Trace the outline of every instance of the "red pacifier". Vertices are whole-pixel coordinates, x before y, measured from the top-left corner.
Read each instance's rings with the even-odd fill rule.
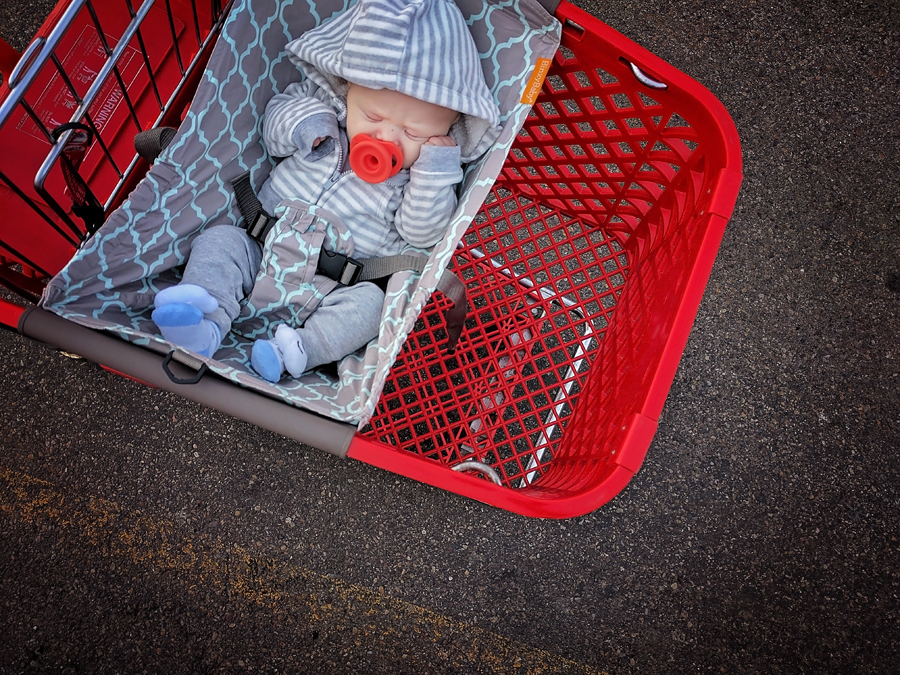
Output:
[[[403,157],[401,148],[395,143],[376,139],[366,134],[358,134],[351,140],[349,161],[352,170],[362,179],[371,183],[379,183],[396,174],[402,169]]]

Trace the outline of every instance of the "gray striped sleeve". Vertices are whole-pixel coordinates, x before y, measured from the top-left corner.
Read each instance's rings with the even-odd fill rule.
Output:
[[[410,181],[405,188],[402,202],[395,218],[394,225],[405,241],[416,247],[429,248],[441,240],[457,204],[456,185],[462,180],[463,174],[459,161],[460,152],[458,147],[422,146],[420,157],[410,170]]]
[[[338,130],[334,112],[329,106],[316,98],[307,95],[303,85],[291,84],[283,94],[277,94],[267,103],[263,126],[263,138],[267,149],[273,157],[288,157],[300,149],[303,156],[308,156],[316,139],[320,137],[336,137]]]

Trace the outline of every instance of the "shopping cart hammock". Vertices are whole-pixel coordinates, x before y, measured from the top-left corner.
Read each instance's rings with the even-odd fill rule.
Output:
[[[165,354],[173,348],[160,337],[150,316],[156,292],[179,281],[180,269],[189,255],[192,239],[208,225],[240,222],[241,216],[229,181],[249,169],[254,187],[258,190],[273,165],[260,140],[261,117],[268,99],[302,76],[288,58],[284,46],[304,32],[348,9],[354,2],[345,0],[239,0],[230,14],[190,108],[176,135],[132,194],[49,284],[41,304],[47,309],[77,323],[116,334],[136,344]],[[451,258],[455,248],[482,204],[531,107],[528,93],[559,45],[560,25],[534,0],[457,0],[478,46],[486,81],[501,112],[502,132],[486,154],[466,167],[458,206],[445,238],[432,250],[424,271],[395,273],[388,284],[380,335],[361,351],[344,358],[335,367],[306,373],[301,379],[269,384],[255,375],[249,365],[250,341],[231,333],[213,359],[202,359],[209,369],[234,382],[338,420],[363,425],[370,419],[390,368]]]

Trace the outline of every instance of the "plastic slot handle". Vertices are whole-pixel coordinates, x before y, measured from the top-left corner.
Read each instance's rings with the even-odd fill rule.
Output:
[[[628,65],[636,79],[642,84],[650,88],[660,90],[664,90],[668,88],[668,85],[652,78],[647,75],[634,63],[623,58],[622,61]]]

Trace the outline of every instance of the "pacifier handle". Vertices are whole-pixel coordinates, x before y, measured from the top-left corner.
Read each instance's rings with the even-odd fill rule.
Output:
[[[402,169],[402,161],[403,157],[401,148],[393,142],[379,140],[367,134],[357,134],[351,141],[349,158],[351,169],[362,179],[371,183],[379,183],[396,174]]]

